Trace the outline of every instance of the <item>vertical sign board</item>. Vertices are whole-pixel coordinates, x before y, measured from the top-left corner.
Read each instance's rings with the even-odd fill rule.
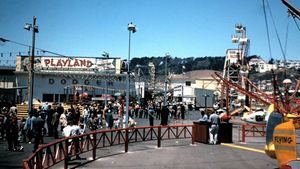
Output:
[[[294,125],[292,120],[289,121],[278,125],[277,125],[274,130],[273,137],[273,141],[275,146],[275,150],[276,158],[278,162],[280,167],[286,165],[289,161],[296,160],[296,134]]]
[[[145,87],[145,82],[135,82],[135,87],[137,95],[140,95],[142,99],[143,97],[144,99],[144,93],[145,89],[144,91]]]
[[[275,127],[283,122],[283,115],[281,113],[277,112],[274,112],[270,113],[267,123],[266,130],[266,144],[265,151],[268,156],[272,158],[276,158],[275,155],[274,149],[273,136],[274,131]]]

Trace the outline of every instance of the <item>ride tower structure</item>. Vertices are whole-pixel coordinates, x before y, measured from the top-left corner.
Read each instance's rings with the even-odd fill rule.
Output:
[[[237,43],[238,47],[235,49],[228,49],[226,53],[223,71],[223,78],[236,84],[242,86],[247,86],[242,77],[247,77],[248,75],[248,65],[247,58],[249,51],[250,44],[250,40],[247,36],[246,31],[246,27],[240,24],[236,24],[235,29],[236,35],[232,35],[231,39],[233,43]],[[232,102],[237,100],[244,101],[245,105],[249,105],[248,97],[244,95],[236,90],[231,89],[227,87],[223,84],[221,84],[221,102],[220,107],[222,108],[226,107],[227,110],[231,110],[230,109],[229,103],[233,103]]]

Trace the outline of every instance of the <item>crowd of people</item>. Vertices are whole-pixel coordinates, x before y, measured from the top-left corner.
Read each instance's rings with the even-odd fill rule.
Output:
[[[32,111],[28,112],[28,118],[17,119],[17,110],[16,106],[6,107],[1,108],[0,119],[0,139],[6,138],[8,145],[8,151],[22,151],[24,147],[20,145],[21,142],[31,144],[33,144],[33,152],[36,151],[39,145],[44,143],[44,137],[52,137],[55,139],[74,135],[101,129],[110,129],[122,127],[124,128],[126,123],[126,115],[124,101],[117,100],[108,103],[106,106],[100,104],[94,103],[82,105],[73,105],[55,104],[57,103],[48,104],[47,102],[37,107],[33,107]],[[155,119],[161,121],[159,125],[168,125],[168,121],[171,119],[184,119],[185,107],[182,105],[177,104],[166,106],[150,101],[143,105],[136,103],[130,103],[128,114],[128,127],[133,127],[137,125],[136,119],[149,119],[149,125],[153,127]]]

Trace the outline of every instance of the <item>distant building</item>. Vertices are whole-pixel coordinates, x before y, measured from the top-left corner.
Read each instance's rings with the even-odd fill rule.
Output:
[[[196,70],[194,71],[190,71],[183,74],[173,74],[170,79],[170,84],[169,88],[173,90],[173,96],[176,97],[181,97],[183,98],[183,102],[187,103],[191,103],[194,104],[196,100],[196,89],[204,89],[200,91],[204,91],[207,90],[207,93],[212,93],[215,91],[219,90],[220,87],[218,83],[211,75],[217,72],[221,74],[223,73],[219,71],[209,70]],[[210,99],[214,99],[214,96],[211,96]]]
[[[286,63],[286,68],[291,68],[300,69],[300,60],[287,60]],[[278,66],[279,64],[279,68],[284,68],[284,61],[282,60],[280,62],[279,60]]]
[[[262,73],[269,71],[278,69],[278,65],[276,64],[270,64],[266,63],[263,59],[259,58],[253,58],[249,61],[249,65],[253,70],[254,68],[257,72]]]
[[[17,88],[16,85],[16,77],[14,73],[15,70],[15,66],[7,66],[1,65],[0,68],[0,108],[2,108],[4,106],[8,107],[8,104],[15,104],[19,100],[21,99],[17,97],[18,93],[16,93]],[[19,89],[22,90],[22,88],[20,85]]]

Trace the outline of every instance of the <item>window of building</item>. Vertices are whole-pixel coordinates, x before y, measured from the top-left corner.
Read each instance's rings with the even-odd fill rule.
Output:
[[[109,81],[108,84],[108,86],[113,86],[113,82]]]
[[[54,95],[52,94],[43,94],[43,96],[42,101],[45,102],[53,102],[54,98]]]
[[[66,98],[68,98],[66,96],[68,95],[64,94],[60,94],[60,102],[66,102]]]
[[[186,82],[186,86],[191,86],[191,81],[186,81],[185,84]]]
[[[59,94],[57,94],[53,95],[55,96],[55,102],[58,102],[59,100]]]

